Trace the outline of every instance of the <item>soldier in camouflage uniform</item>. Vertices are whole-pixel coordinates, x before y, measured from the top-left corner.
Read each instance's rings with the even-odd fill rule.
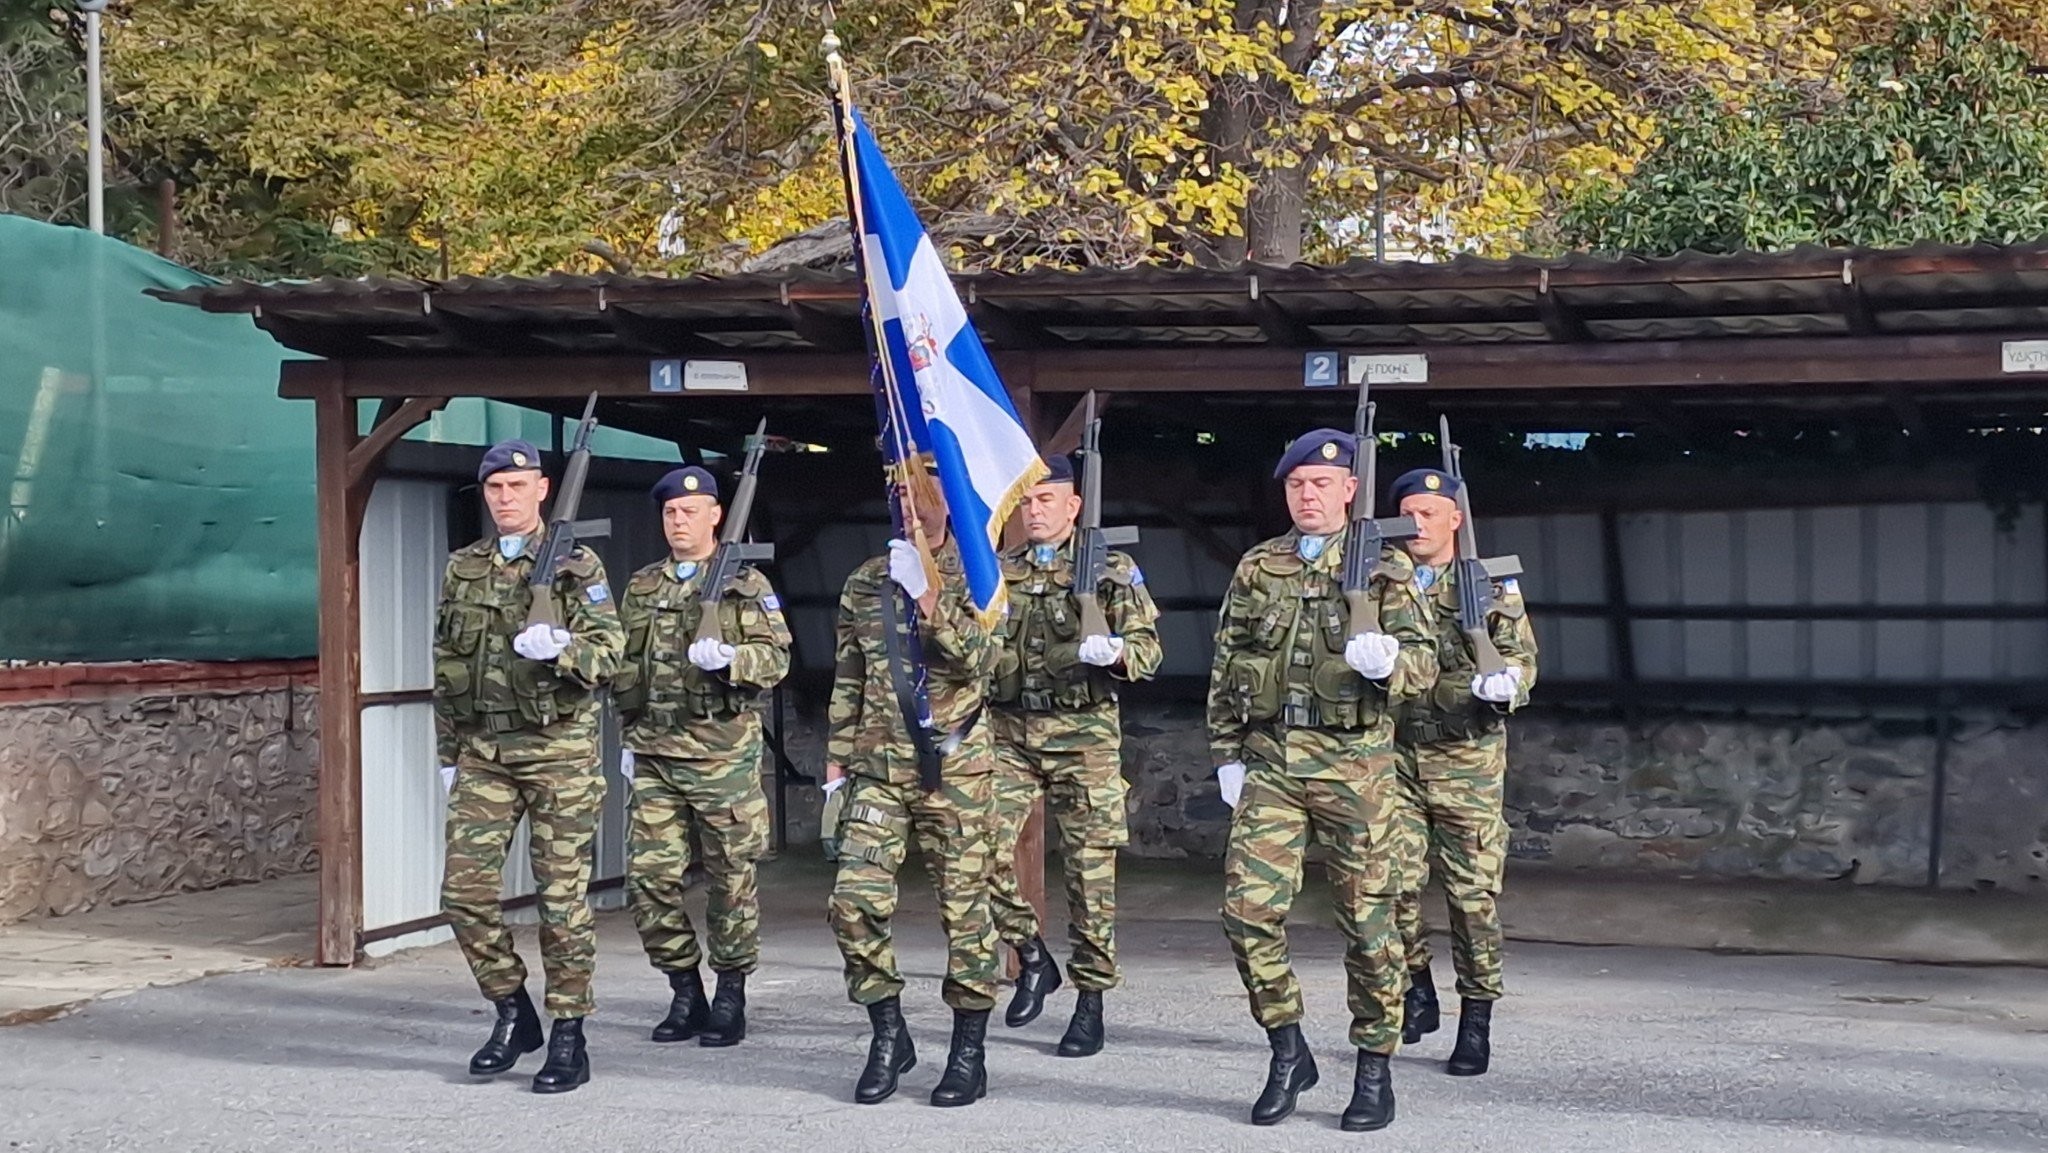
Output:
[[[873,1105],[891,1096],[916,1057],[898,1000],[903,986],[892,939],[900,869],[914,842],[934,880],[949,951],[942,995],[955,1014],[948,1063],[930,1101],[939,1106],[969,1105],[986,1094],[983,1040],[996,989],[996,937],[989,911],[994,756],[982,707],[1000,649],[972,604],[958,552],[945,538],[943,499],[931,477],[917,472],[906,488],[928,532],[935,532],[936,584],[911,543],[891,540],[888,555],[866,561],[848,577],[840,600],[826,772],[827,789],[850,788],[837,834],[839,865],[828,916],[844,961],[850,999],[868,1008],[873,1034],[868,1060],[856,1086],[855,1101]],[[892,673],[889,652],[903,641],[884,636],[899,607],[898,590],[916,602],[933,724],[944,737],[941,786],[931,793],[920,787],[918,762]]]
[[[596,946],[594,917],[586,902],[592,839],[605,788],[599,763],[597,690],[617,667],[624,638],[600,560],[580,545],[563,565],[552,590],[563,627],[528,622],[531,593],[527,582],[543,543],[541,505],[549,491],[535,446],[515,439],[487,451],[477,474],[497,533],[453,553],[444,578],[435,642],[435,710],[439,758],[450,787],[443,907],[482,992],[497,1007],[498,1023],[469,1066],[474,1075],[496,1075],[542,1045],[540,1022],[524,984],[527,973],[501,916],[500,895],[507,847],[522,816],[530,821],[530,857],[537,888],[546,1009],[554,1021],[545,1064],[533,1081],[535,1092],[566,1092],[589,1080],[581,1023],[592,1008],[590,986]]]
[[[1118,984],[1114,929],[1117,850],[1128,842],[1116,683],[1152,677],[1161,661],[1156,612],[1139,567],[1124,553],[1111,551],[1098,595],[1111,635],[1082,636],[1073,583],[1075,524],[1081,506],[1069,457],[1048,458],[1049,477],[1027,493],[1022,509],[1026,541],[1002,558],[1011,606],[1001,635],[1002,653],[990,696],[997,755],[995,860],[1010,862],[1035,802],[1046,796],[1060,843],[1073,956],[1069,971],[1078,990],[1077,1005],[1057,1052],[1067,1057],[1093,1056],[1103,1045],[1102,993]],[[1060,985],[1059,971],[1041,937],[1034,908],[1024,899],[1014,869],[996,868],[991,898],[998,934],[1018,952],[1020,969],[1005,1023],[1018,1028],[1039,1016],[1045,996]]]
[[[1390,706],[1430,683],[1435,668],[1399,552],[1389,550],[1369,589],[1382,631],[1351,634],[1341,584],[1348,508],[1358,484],[1349,471],[1355,444],[1349,433],[1323,428],[1298,437],[1279,463],[1294,531],[1254,547],[1239,564],[1223,604],[1210,686],[1207,723],[1221,794],[1235,810],[1227,850],[1223,921],[1255,1019],[1268,1033],[1272,1051],[1268,1083],[1252,1109],[1253,1124],[1273,1125],[1293,1112],[1298,1094],[1318,1082],[1317,1068],[1299,1027],[1305,1009],[1288,954],[1285,920],[1299,889],[1306,849],[1312,840],[1325,846],[1340,928],[1345,936],[1352,1043],[1358,1050],[1353,1096],[1340,1122],[1348,1132],[1383,1129],[1395,1116],[1389,1062],[1401,1036],[1402,954],[1392,905],[1404,882],[1392,847],[1397,769]]]
[[[744,566],[718,602],[719,637],[699,637],[703,589],[724,514],[712,474],[693,466],[669,472],[652,490],[672,556],[635,572],[621,597],[620,610],[627,636],[624,661],[612,685],[625,724],[626,770],[633,788],[628,899],[647,954],[674,993],[667,1015],[652,1031],[656,1043],[696,1038],[703,1047],[734,1046],[745,1036],[745,983],[758,964],[760,911],[755,865],[769,843],[769,807],[759,779],[763,740],[757,700],[788,674],[791,638],[778,599],[760,571]],[[699,965],[705,955],[682,901],[694,833],[701,844],[709,887],[707,922],[711,968],[717,975],[717,992],[707,1008]]]
[[[1413,561],[1415,590],[1440,671],[1434,687],[1404,707],[1397,730],[1402,765],[1401,818],[1407,863],[1398,911],[1409,973],[1404,1040],[1412,1043],[1438,1028],[1440,1014],[1422,913],[1422,889],[1433,869],[1446,893],[1453,938],[1453,957],[1461,1006],[1459,1034],[1446,1071],[1459,1076],[1483,1075],[1490,1063],[1490,1022],[1493,1003],[1502,996],[1502,928],[1496,907],[1508,845],[1503,806],[1507,714],[1525,704],[1536,677],[1536,641],[1515,580],[1498,581],[1487,630],[1508,668],[1490,677],[1477,676],[1471,643],[1458,626],[1457,532],[1463,521],[1455,499],[1458,481],[1442,471],[1421,468],[1398,478],[1389,495],[1417,525],[1418,535],[1404,544]]]

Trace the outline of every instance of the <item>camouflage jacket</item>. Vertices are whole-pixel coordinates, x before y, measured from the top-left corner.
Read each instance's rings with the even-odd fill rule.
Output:
[[[762,694],[780,682],[789,672],[791,637],[780,603],[766,577],[753,567],[743,567],[717,606],[722,635],[736,651],[729,667],[709,673],[687,660],[701,620],[702,565],[687,579],[679,579],[675,562],[666,559],[635,572],[619,600],[626,637],[623,664],[611,683],[625,729],[624,744],[637,752],[694,760],[757,759],[761,732],[757,703]]]
[[[1392,750],[1394,706],[1426,689],[1435,678],[1435,659],[1413,589],[1412,567],[1400,551],[1388,548],[1370,586],[1383,632],[1401,643],[1394,669],[1384,684],[1366,681],[1343,661],[1349,638],[1348,610],[1341,587],[1345,533],[1333,535],[1322,555],[1312,562],[1299,558],[1295,532],[1255,545],[1238,564],[1221,611],[1208,697],[1208,729],[1214,763],[1265,764],[1297,777],[1351,778],[1368,771],[1363,756]]]
[[[1146,588],[1142,571],[1124,552],[1110,552],[1098,596],[1111,631],[1125,642],[1124,661],[1111,670],[1081,664],[1078,654],[1081,636],[1078,602],[1073,590],[1075,539],[1071,536],[1042,567],[1035,558],[1035,546],[1028,544],[1005,553],[1002,560],[1010,604],[998,637],[1002,649],[990,692],[991,703],[1007,710],[1046,712],[1088,708],[1115,701],[1115,680],[1140,681],[1154,676],[1163,658],[1157,631],[1158,612]]]
[[[842,765],[847,772],[902,785],[916,785],[919,765],[893,686],[883,638],[883,597],[896,595],[885,555],[862,563],[847,579],[838,610],[835,678],[829,706],[828,762]],[[987,725],[979,716],[1000,650],[990,632],[980,623],[968,591],[957,550],[948,544],[937,556],[941,577],[935,615],[920,620],[920,636],[928,673],[928,694],[935,725],[945,735],[973,722],[959,747],[942,768],[949,777],[992,771]]]
[[[1425,630],[1433,639],[1438,672],[1433,684],[1401,710],[1402,741],[1432,741],[1475,736],[1501,727],[1505,714],[1526,704],[1537,675],[1537,643],[1517,581],[1510,579],[1495,582],[1496,601],[1487,621],[1490,636],[1507,664],[1523,672],[1515,699],[1502,705],[1476,700],[1469,689],[1477,667],[1470,642],[1458,626],[1458,568],[1453,564],[1439,567],[1433,584],[1425,591],[1412,565],[1408,579],[1422,612]]]
[[[595,694],[617,668],[624,637],[601,562],[594,552],[579,546],[562,567],[553,589],[572,640],[556,661],[535,661],[514,653],[511,640],[525,627],[532,597],[527,582],[543,540],[534,532],[522,553],[506,561],[499,555],[495,538],[483,539],[451,554],[444,578],[434,646],[434,698],[438,753],[441,764],[454,764],[459,750],[502,763],[594,760],[597,749],[599,708]]]

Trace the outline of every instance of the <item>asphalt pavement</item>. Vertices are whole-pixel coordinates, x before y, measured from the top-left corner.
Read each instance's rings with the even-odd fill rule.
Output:
[[[1244,1120],[1263,1079],[1266,1055],[1215,923],[1129,918],[1121,937],[1128,984],[1108,997],[1109,1049],[1093,1059],[1054,1056],[1072,993],[1062,989],[1042,1020],[1021,1031],[991,1024],[990,1097],[969,1109],[935,1110],[923,1100],[939,1075],[950,1017],[937,998],[942,946],[926,898],[909,899],[899,928],[910,984],[905,1003],[922,1059],[894,1100],[869,1108],[849,1100],[865,1047],[865,1015],[845,1000],[837,956],[822,918],[781,900],[771,905],[764,962],[751,987],[749,1040],[726,1051],[649,1043],[645,1033],[664,1007],[667,987],[644,962],[626,917],[604,914],[590,1086],[555,1098],[525,1091],[539,1054],[495,1082],[470,1079],[464,1064],[491,1020],[452,945],[412,952],[355,970],[286,969],[225,975],[90,1004],[69,1017],[0,1029],[0,1141],[14,1150],[181,1150],[812,1151],[817,1153],[1104,1150],[1716,1151],[2048,1150],[2048,974],[2035,969],[1930,966],[1832,958],[1734,956],[1674,949],[1517,944],[1510,948],[1510,997],[1497,1009],[1494,1072],[1472,1080],[1444,1076],[1450,1029],[1396,1057],[1397,1123],[1382,1134],[1346,1135],[1335,1128],[1350,1091],[1339,936],[1323,924],[1298,927],[1294,945],[1311,1012],[1306,1028],[1324,1075],[1294,1118],[1269,1131]],[[531,929],[520,929],[523,952],[534,960]]]

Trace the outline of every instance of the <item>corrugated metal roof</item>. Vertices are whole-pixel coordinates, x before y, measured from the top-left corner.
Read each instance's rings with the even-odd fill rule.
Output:
[[[1338,265],[1101,268],[962,275],[957,280],[987,343],[1002,348],[1135,348],[1177,345],[1323,347],[1654,340],[2018,330],[2048,328],[2048,243],[1862,250],[1804,247],[1776,253],[1482,258],[1468,255],[1437,263],[1353,261]],[[248,313],[290,347],[327,356],[715,352],[719,350],[846,350],[860,347],[859,287],[851,270],[794,269],[772,273],[667,277],[553,274],[519,278],[458,277],[445,282],[387,278],[222,284],[161,295],[211,311]]]

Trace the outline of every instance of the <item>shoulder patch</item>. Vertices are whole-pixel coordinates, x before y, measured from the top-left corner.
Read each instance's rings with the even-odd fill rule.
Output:
[[[598,581],[588,585],[584,593],[591,604],[601,604],[609,600],[609,592],[605,582]]]
[[[1146,579],[1141,567],[1133,563],[1130,570],[1131,584],[1135,586],[1142,586],[1146,584]]]
[[[781,611],[782,603],[776,593],[770,592],[762,596],[761,601],[762,606],[771,611]]]

